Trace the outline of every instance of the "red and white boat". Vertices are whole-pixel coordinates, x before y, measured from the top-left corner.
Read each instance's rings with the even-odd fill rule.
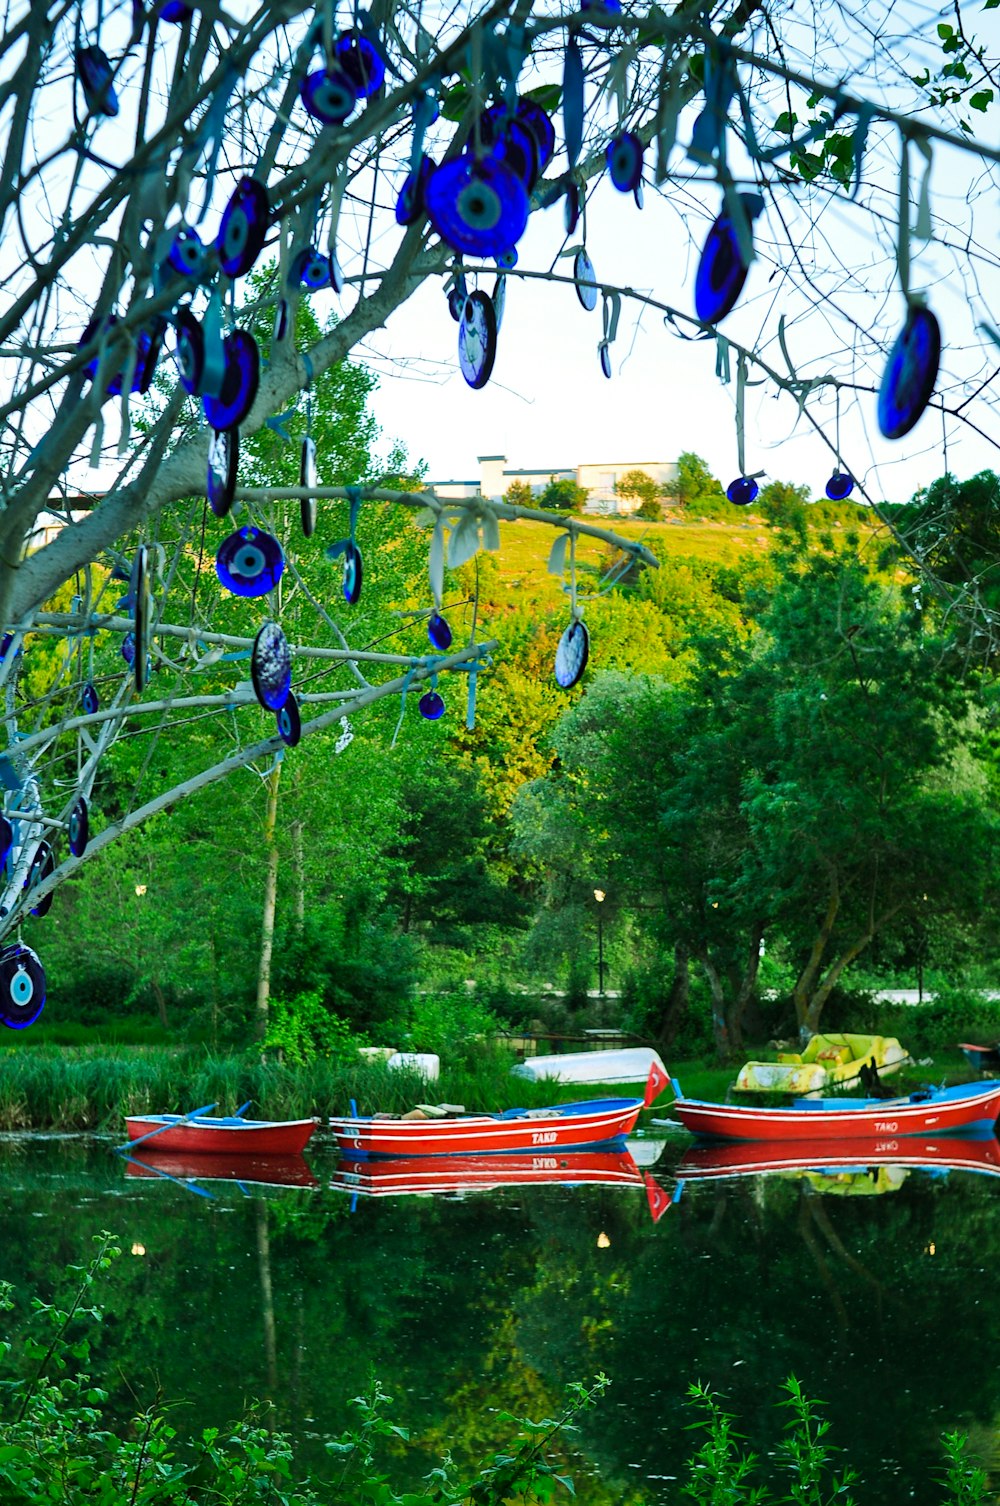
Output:
[[[645,1179],[627,1149],[604,1151],[581,1151],[542,1155],[440,1156],[370,1159],[345,1159],[338,1163],[331,1184],[335,1189],[372,1197],[423,1195],[460,1195],[506,1188],[541,1185],[642,1187]]]
[[[343,1155],[353,1160],[374,1157],[486,1156],[609,1147],[622,1140],[633,1128],[643,1107],[647,1107],[667,1083],[666,1075],[651,1066],[644,1098],[609,1098],[567,1103],[539,1109],[510,1109],[498,1114],[474,1114],[461,1111],[439,1117],[408,1118],[392,1115],[332,1117],[329,1123]]]
[[[131,1178],[162,1179],[172,1181],[220,1181],[237,1182],[244,1186],[317,1188],[320,1184],[304,1159],[300,1156],[199,1153],[185,1154],[157,1152],[154,1140],[147,1151],[145,1147],[140,1148],[139,1157],[127,1157],[125,1176]]]
[[[699,1142],[686,1150],[674,1172],[680,1180],[701,1180],[799,1172],[859,1172],[882,1166],[940,1171],[963,1170],[1000,1177],[1000,1142],[994,1134],[971,1136],[947,1134],[932,1138],[913,1134],[896,1137],[860,1137],[838,1143],[825,1140]]]
[[[1000,1115],[1000,1080],[942,1088],[922,1089],[906,1097],[886,1099],[800,1099],[787,1106],[770,1107],[711,1102],[685,1098],[676,1080],[671,1079],[677,1099],[671,1107],[684,1126],[698,1136],[718,1139],[784,1141],[839,1141],[870,1137],[886,1139],[913,1135],[932,1136],[964,1132],[993,1131]]]
[[[125,1119],[129,1143],[148,1139],[148,1153],[178,1152],[182,1154],[203,1154],[293,1156],[302,1152],[320,1122],[317,1118],[295,1121],[252,1121],[239,1115],[224,1117],[161,1114],[130,1116]]]

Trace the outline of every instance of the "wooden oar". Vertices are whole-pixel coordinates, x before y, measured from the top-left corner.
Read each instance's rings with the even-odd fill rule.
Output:
[[[217,1103],[210,1103],[179,1118],[174,1118],[132,1141],[128,1141],[114,1149],[120,1152],[130,1150],[168,1129],[174,1128],[206,1114],[216,1107]]]

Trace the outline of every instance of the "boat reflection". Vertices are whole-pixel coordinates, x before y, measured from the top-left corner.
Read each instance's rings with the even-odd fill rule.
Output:
[[[240,1156],[229,1154],[191,1154],[165,1153],[154,1151],[151,1146],[142,1156],[122,1156],[126,1163],[126,1177],[156,1179],[179,1183],[192,1191],[205,1191],[196,1185],[204,1181],[226,1181],[248,1189],[289,1187],[316,1188],[320,1184],[302,1156]]]
[[[1000,1143],[994,1134],[978,1136],[944,1136],[859,1137],[837,1143],[828,1141],[762,1141],[699,1143],[686,1150],[675,1170],[680,1182],[774,1174],[808,1179],[817,1190],[830,1193],[866,1195],[897,1190],[913,1169],[939,1175],[960,1170],[1000,1177]]]

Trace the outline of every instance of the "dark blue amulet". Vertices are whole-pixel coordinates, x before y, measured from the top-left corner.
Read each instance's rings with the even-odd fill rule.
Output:
[[[258,393],[260,374],[260,362],[259,351],[254,337],[245,330],[233,329],[224,341],[224,373],[221,391],[217,397],[205,392],[202,399],[206,421],[216,430],[236,429],[249,414]]]
[[[225,539],[218,550],[216,558],[216,571],[222,585],[234,594],[245,597],[259,597],[273,589],[283,573],[284,561],[280,544],[276,538],[251,526],[246,526]]]
[[[35,952],[24,944],[17,943],[4,947],[0,953],[0,1023],[12,1029],[23,1029],[35,1022],[44,1008],[46,993],[46,978],[44,968]]]
[[[425,199],[428,216],[440,237],[458,253],[480,257],[494,257],[505,253],[520,240],[528,221],[529,199],[523,183],[506,163],[488,156],[479,161],[469,154],[464,155],[439,165],[426,184]]]
[[[419,699],[418,708],[421,716],[426,720],[433,721],[440,719],[444,714],[446,707],[442,696],[436,691],[429,691]]]
[[[239,440],[238,430],[234,429],[212,430],[209,445],[206,488],[207,499],[214,515],[221,518],[228,514],[233,504],[238,468]]]
[[[736,304],[745,283],[748,268],[741,255],[737,234],[728,212],[723,211],[714,222],[707,237],[697,269],[695,289],[695,308],[698,319],[705,323],[716,323],[727,315]],[[763,207],[760,195],[745,193],[738,196],[751,224]]]
[[[488,295],[477,289],[466,301],[460,324],[458,348],[461,371],[468,385],[477,390],[486,385],[492,372],[497,348],[497,329],[494,305]]]
[[[633,193],[641,185],[643,166],[643,146],[639,137],[633,132],[623,132],[611,141],[606,150],[606,158],[612,183],[620,193]]]
[[[25,884],[26,889],[30,892],[39,885],[53,873],[55,868],[55,860],[53,851],[49,844],[43,840],[38,843]],[[54,892],[50,891],[35,905],[31,907],[31,914],[40,918],[45,916],[51,907]]]
[[[284,706],[290,692],[291,682],[291,655],[285,634],[278,624],[270,621],[263,624],[256,636],[251,656],[251,677],[255,693],[260,704],[266,709],[277,712]]]
[[[444,617],[435,611],[428,620],[427,626],[428,638],[433,647],[444,653],[452,644],[453,636],[450,626]]]
[[[353,541],[348,541],[343,554],[343,564],[342,587],[344,598],[348,605],[355,605],[360,598],[363,582],[363,563],[361,551]]]
[[[88,110],[91,115],[102,115],[106,117],[116,117],[120,110],[112,80],[113,72],[109,59],[100,47],[92,45],[80,49],[76,55],[76,66],[77,74]]]
[[[940,327],[934,314],[924,307],[910,306],[905,324],[890,353],[879,392],[877,411],[879,429],[884,437],[894,440],[903,437],[915,426],[932,396],[939,368],[941,349]]]
[[[264,184],[246,175],[241,179],[222,215],[217,242],[221,269],[228,277],[242,276],[253,267],[263,247],[268,226],[269,202],[267,190]]]
[[[286,745],[293,747],[297,745],[301,738],[301,715],[294,693],[289,691],[286,700],[276,715],[276,724],[278,734]]]
[[[82,858],[89,841],[89,809],[87,799],[81,793],[71,809],[68,822],[68,838],[70,850],[73,856]]]
[[[831,500],[838,501],[848,498],[854,489],[854,479],[849,473],[836,470],[826,483],[825,491],[826,497]]]
[[[574,619],[565,630],[557,647],[554,670],[556,682],[561,688],[570,689],[581,679],[589,657],[589,633],[581,619]]]
[[[300,97],[308,115],[325,125],[342,124],[351,113],[357,102],[357,91],[348,75],[339,68],[321,68],[310,73],[304,78],[300,87]]]
[[[732,504],[743,506],[750,505],[758,496],[759,488],[756,480],[750,477],[741,476],[732,481],[727,488],[726,497]]]

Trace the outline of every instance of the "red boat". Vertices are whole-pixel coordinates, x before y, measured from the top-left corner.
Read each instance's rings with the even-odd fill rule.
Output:
[[[840,1143],[821,1140],[698,1143],[686,1150],[674,1173],[681,1180],[699,1180],[802,1171],[860,1171],[879,1166],[893,1166],[911,1169],[966,1170],[1000,1177],[1000,1142],[995,1135],[963,1136],[948,1134],[933,1138],[915,1135],[884,1137],[861,1137]]]
[[[239,1116],[221,1117],[160,1114],[126,1117],[129,1142],[149,1139],[149,1153],[179,1152],[183,1154],[203,1154],[289,1156],[301,1154],[320,1121],[316,1118],[297,1121],[251,1121]]]
[[[1000,1080],[936,1089],[922,1089],[906,1097],[886,1099],[799,1099],[789,1106],[768,1107],[711,1102],[684,1098],[677,1080],[672,1081],[677,1098],[672,1108],[683,1125],[698,1136],[722,1139],[784,1141],[840,1141],[862,1137],[889,1138],[914,1135],[937,1136],[965,1131],[993,1130],[1000,1115]]]
[[[374,1159],[345,1159],[338,1164],[331,1185],[336,1189],[373,1197],[433,1194],[460,1194],[531,1185],[605,1185],[643,1187],[644,1179],[627,1148],[615,1151],[597,1151],[554,1154],[443,1157],[439,1156]]]
[[[416,1118],[385,1114],[331,1118],[330,1125],[343,1155],[354,1160],[371,1157],[485,1155],[551,1152],[613,1146],[632,1130],[643,1107],[647,1107],[667,1083],[666,1075],[653,1062],[649,1072],[644,1099],[610,1098],[567,1103],[539,1109],[510,1109],[498,1114],[471,1114],[459,1109],[449,1113],[427,1105]]]
[[[207,1153],[195,1154],[159,1153],[153,1141],[148,1150],[139,1151],[143,1159],[127,1158],[125,1176],[137,1178],[154,1178],[178,1181],[207,1180],[221,1180],[256,1186],[314,1188],[320,1185],[302,1156],[243,1155]]]

